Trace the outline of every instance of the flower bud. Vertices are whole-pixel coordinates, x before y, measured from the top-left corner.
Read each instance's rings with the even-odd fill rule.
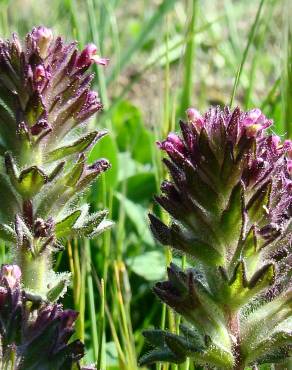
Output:
[[[31,127],[30,126],[30,131],[33,136],[36,136],[40,134],[40,133],[51,129],[51,125],[49,124],[47,120],[43,119],[40,119],[38,122]]]
[[[256,123],[258,119],[259,119],[262,114],[260,109],[256,108],[255,108],[246,113],[243,123],[245,125],[250,125]]]
[[[109,59],[105,58],[101,58],[97,53],[97,48],[95,44],[91,43],[86,46],[84,50],[80,53],[79,57],[77,60],[76,66],[79,68],[87,67],[94,63],[101,65],[107,66],[109,61]]]
[[[38,47],[40,56],[44,59],[47,57],[47,54],[49,46],[53,38],[53,35],[52,30],[43,26],[38,26],[40,27],[35,28],[32,33],[32,36],[36,43],[37,47]]]
[[[262,130],[262,126],[259,124],[253,124],[246,126],[245,131],[247,138],[255,138]]]
[[[292,140],[285,140],[283,145],[284,149],[287,153],[288,158],[291,159],[292,159]]]
[[[165,150],[167,153],[172,154],[176,152],[184,153],[185,149],[184,143],[183,142],[179,136],[174,133],[169,133],[166,140],[159,142],[158,140],[157,145],[161,150]]]
[[[272,124],[272,120],[267,119],[264,114],[262,114],[261,110],[257,108],[255,108],[245,113],[245,115],[242,121],[242,127],[245,128],[245,132],[247,137],[249,138],[253,138],[258,136],[264,129],[268,128]]]
[[[108,160],[103,158],[101,158],[91,165],[87,167],[88,170],[92,170],[98,174],[104,172],[108,169],[110,168],[110,164]]]
[[[13,34],[13,46],[17,51],[20,54],[22,50],[22,47],[19,39],[17,35],[18,34]]]
[[[37,237],[45,237],[49,236],[52,230],[54,224],[52,219],[51,218],[47,221],[46,221],[41,218],[37,218],[34,223],[34,236]]]
[[[18,265],[3,265],[1,269],[1,280],[5,280],[10,288],[13,289],[19,284],[21,276],[21,271]]]
[[[287,169],[288,173],[292,178],[292,161],[290,158],[287,163]]]
[[[194,108],[189,108],[186,110],[186,114],[189,121],[193,123],[198,130],[199,130],[204,126],[204,122],[203,118],[200,113],[199,111]]]
[[[276,135],[272,135],[271,142],[274,147],[274,148],[278,149],[282,147],[281,142],[281,141],[280,137]]]

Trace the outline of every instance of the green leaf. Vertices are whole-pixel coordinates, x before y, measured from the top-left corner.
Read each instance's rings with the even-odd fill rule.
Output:
[[[95,227],[91,233],[87,233],[85,234],[90,240],[90,238],[94,238],[100,235],[100,234],[113,227],[114,224],[115,223],[109,220],[104,220],[100,223],[99,223],[97,227]]]
[[[84,235],[89,235],[98,227],[108,214],[108,210],[103,210],[90,215],[85,215],[80,217],[74,226],[74,228]]]
[[[167,333],[166,338],[165,336],[165,341],[170,350],[178,356],[180,357],[193,355],[197,352],[199,351],[189,340],[181,336],[170,333]]]
[[[67,288],[70,282],[71,274],[69,273],[57,273],[59,274],[54,273],[52,277],[49,278],[49,282],[48,283],[49,289],[46,295],[49,302],[54,302],[58,300],[59,298],[63,297],[67,290]]]
[[[251,227],[246,237],[241,244],[242,257],[246,259],[250,257],[254,256],[257,250],[257,241],[254,227]]]
[[[202,174],[197,170],[191,167],[185,166],[186,179],[188,186],[188,190],[193,198],[203,207],[208,211],[217,215],[220,211],[220,200],[219,195],[214,189],[206,180],[202,178]]]
[[[232,276],[229,282],[229,295],[231,299],[234,298],[240,294],[241,294],[245,287],[246,288],[248,284],[247,283],[246,272],[245,263],[242,261],[240,261],[235,268]]]
[[[118,171],[118,179],[119,183],[121,186],[119,187],[123,187],[123,184],[125,184],[130,176],[132,176],[141,171],[141,169],[144,169],[142,165],[135,161],[132,157],[130,152],[126,151],[124,152],[119,152],[118,155],[119,168]]]
[[[155,281],[163,279],[165,275],[165,257],[163,253],[158,251],[147,251],[141,255],[128,259],[127,262],[128,265],[133,272],[142,277],[148,281]]]
[[[128,199],[121,193],[115,192],[115,197],[120,201],[120,207],[124,207],[125,212],[128,217],[131,221],[135,227],[142,241],[148,244],[153,246],[154,242],[152,237],[150,233],[147,221],[147,216],[146,209],[140,205],[135,203]]]
[[[180,324],[180,332],[183,333],[184,337],[188,338],[189,342],[190,340],[194,346],[200,351],[206,348],[206,344],[204,338],[204,336],[194,327],[190,327],[184,324]]]
[[[112,119],[118,145],[120,152],[130,152],[133,159],[138,162],[144,164],[151,164],[152,162],[153,136],[145,127],[140,110],[129,101],[121,101],[117,107]]]
[[[16,234],[13,228],[6,224],[0,224],[0,239],[2,239],[4,241],[11,243],[16,243]]]
[[[68,215],[68,216],[57,223],[56,222],[55,229],[55,233],[57,238],[68,236],[72,233],[72,229],[77,220],[80,216],[81,214],[81,210],[77,210],[72,213]]]
[[[157,349],[153,350],[142,356],[139,360],[139,364],[140,366],[149,365],[156,362],[169,362],[177,364],[182,363],[186,360],[185,356],[180,357],[175,354],[169,349],[167,347],[163,349]]]
[[[161,348],[165,347],[165,341],[166,331],[158,329],[148,329],[142,332],[143,335],[150,344],[156,347]]]
[[[19,172],[12,156],[7,152],[5,154],[5,164],[6,170],[12,184],[20,195],[24,198],[30,198],[38,193],[43,186],[48,180],[47,176],[41,169],[36,166],[34,166],[24,169],[19,175]]]
[[[204,170],[208,175],[208,177],[218,185],[218,181],[219,173],[220,169],[218,161],[213,151],[210,146],[210,140],[208,136],[207,132],[205,128],[202,128],[201,132],[200,133],[198,145],[199,145],[199,149],[200,154],[203,159],[201,161],[201,165]]]
[[[63,179],[64,185],[70,187],[74,187],[77,183],[81,177],[83,173],[85,165],[84,161],[86,160],[82,154],[77,161],[67,173]]]
[[[18,180],[19,172],[19,171],[14,160],[14,159],[9,152],[6,152],[5,155],[5,163],[6,171],[8,175],[13,186],[16,186]]]
[[[213,341],[205,352],[201,354],[199,352],[196,356],[196,360],[197,359],[202,363],[207,363],[217,368],[226,370],[230,370],[234,368],[234,357],[231,351],[232,350],[228,351],[226,349],[221,347],[219,344],[215,344]]]
[[[289,355],[289,346],[291,350],[292,333],[289,329],[291,326],[291,320],[286,322],[287,330],[280,330],[273,333],[267,333],[264,338],[260,337],[258,341],[249,344],[245,348],[246,354],[245,354],[247,362],[251,362],[255,361],[260,364],[269,363],[275,363],[288,359]]]
[[[273,285],[275,278],[275,267],[273,263],[269,263],[263,266],[258,270],[254,274],[248,282],[246,268],[246,262],[240,261],[235,268],[231,279],[227,282],[227,276],[221,268],[222,277],[226,282],[225,292],[226,296],[222,298],[224,302],[228,300],[230,303],[230,307],[237,308],[245,304],[249,299],[269,286]]]
[[[285,366],[285,365],[289,367],[282,368],[285,370],[290,368],[291,364],[291,354],[289,351],[289,345],[292,341],[292,337],[290,335],[289,341],[286,346],[284,346],[281,348],[271,348],[270,350],[266,351],[266,354],[260,357],[257,357],[257,363],[260,364],[271,364],[280,363],[280,365]],[[266,365],[267,366],[262,366],[261,365],[260,370],[269,370],[274,369],[274,365],[273,367]],[[285,360],[287,360],[287,363],[284,363]]]
[[[33,238],[32,232],[31,231],[27,226],[23,220],[19,215],[16,215],[15,218],[15,231],[18,239],[18,243],[21,245],[22,245],[24,240],[27,241],[32,242]]]
[[[106,135],[107,131],[94,131],[79,139],[73,143],[69,145],[58,148],[48,153],[46,160],[48,162],[49,162],[61,159],[70,155],[77,154],[79,154],[83,152],[95,141]]]
[[[14,215],[21,212],[21,202],[20,198],[17,193],[11,185],[8,177],[4,173],[0,174],[0,190],[1,198],[0,217],[1,221],[8,224],[14,221]]]
[[[247,268],[247,275],[250,276],[254,273],[256,269],[258,264],[259,256],[257,249],[258,242],[257,241],[257,237],[254,226],[252,226],[249,230],[245,238],[238,243],[238,246],[235,254],[233,259],[235,261],[241,258],[244,260]]]
[[[44,172],[36,166],[32,166],[32,167],[26,169],[21,172],[16,187],[19,193],[25,198],[30,198],[37,194],[44,185],[48,180],[48,179]]]
[[[54,180],[62,171],[64,167],[65,163],[65,161],[61,161],[63,162],[58,163],[54,169],[52,171],[48,177],[48,182],[50,182]]]
[[[157,190],[156,185],[156,181],[155,176],[153,172],[142,172],[134,175],[127,178],[126,187],[126,194],[127,198],[136,203],[147,202],[147,204]],[[118,192],[122,192],[123,183],[121,181],[118,186]]]
[[[221,234],[221,238],[227,249],[233,246],[234,242],[236,244],[240,237],[243,225],[244,199],[244,191],[242,183],[238,183],[233,189],[231,194],[226,208],[223,212],[221,218],[219,230]]]
[[[272,184],[270,180],[263,185],[259,188],[247,205],[248,217],[251,224],[257,223],[256,224],[261,227],[264,220],[267,215],[267,208],[269,204],[270,195],[271,191]]]
[[[248,284],[248,286],[250,290],[259,291],[265,288],[274,284],[275,280],[275,266],[272,262],[263,266],[257,271],[254,274],[250,280]]]
[[[25,118],[26,116],[26,122],[31,126],[36,123],[44,111],[44,104],[43,104],[41,96],[39,92],[36,92],[32,95],[31,95],[29,100],[26,105]]]
[[[147,130],[143,127],[143,128],[140,134],[137,139],[134,147],[133,148],[132,154],[134,159],[139,162],[145,164],[151,164],[152,162],[152,151],[154,138],[152,134]]]
[[[173,223],[170,229],[170,245],[176,249],[193,257],[198,259],[207,265],[217,265],[223,263],[223,257],[221,253],[212,245],[198,238],[192,233],[184,232],[183,228],[178,225]]]

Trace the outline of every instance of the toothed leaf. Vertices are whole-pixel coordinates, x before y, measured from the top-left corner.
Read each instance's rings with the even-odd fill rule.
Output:
[[[16,243],[16,239],[17,240],[15,231],[8,225],[4,224],[0,224],[0,239],[2,239],[4,241],[11,243]]]
[[[76,210],[65,218],[58,222],[55,226],[55,231],[57,238],[61,238],[70,235],[72,231],[72,229],[74,225],[80,216],[81,214],[81,210]]]

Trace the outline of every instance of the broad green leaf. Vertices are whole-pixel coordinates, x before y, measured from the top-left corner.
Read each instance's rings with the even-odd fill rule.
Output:
[[[162,252],[156,251],[148,251],[143,253],[143,255],[139,255],[135,257],[128,259],[127,262],[131,270],[148,281],[155,281],[163,279],[165,275],[165,256]]]
[[[132,157],[137,161],[144,164],[151,164],[152,162],[153,136],[145,127],[140,110],[131,103],[127,101],[122,101],[118,106],[113,117],[113,124],[116,135],[116,139],[118,144],[119,150],[123,152],[127,151],[131,152]]]
[[[143,172],[141,173],[137,173],[132,176],[128,177],[126,185],[126,190],[127,198],[135,202],[140,203],[144,201],[148,203],[153,196],[157,190],[156,185],[156,181],[155,176],[153,172]],[[119,191],[121,191],[121,184],[119,184]]]
[[[124,207],[125,212],[128,217],[131,221],[135,227],[142,241],[149,245],[153,245],[154,243],[153,239],[150,233],[147,220],[147,210],[140,205],[133,202],[127,198],[121,193],[115,192],[115,196],[119,201],[120,207]]]

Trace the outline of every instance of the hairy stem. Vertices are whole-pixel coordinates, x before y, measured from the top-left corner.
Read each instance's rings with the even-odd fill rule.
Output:
[[[46,273],[51,264],[48,261],[49,256],[45,253],[41,255],[36,257],[32,256],[30,252],[21,247],[20,250],[16,257],[17,263],[21,269],[22,273],[22,281],[25,288],[30,290],[35,291],[42,293],[42,292],[46,291],[46,283],[47,285],[46,277]]]
[[[235,364],[233,370],[243,370],[245,367],[243,363],[242,362],[242,358],[240,348],[240,330],[239,313],[237,312],[230,312],[230,310],[227,314],[228,325],[231,338],[231,339],[233,343],[233,351],[235,359]]]

